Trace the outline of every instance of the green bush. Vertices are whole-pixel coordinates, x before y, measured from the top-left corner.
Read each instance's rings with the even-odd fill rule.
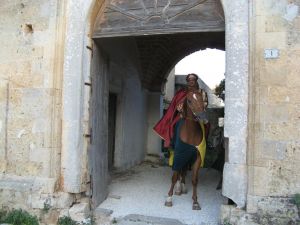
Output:
[[[293,200],[294,200],[294,204],[299,208],[300,208],[300,194],[295,194]]]
[[[59,217],[58,224],[59,225],[78,225],[78,223],[70,218],[71,217],[65,216],[60,218]]]
[[[232,225],[229,221],[229,219],[225,219],[223,225]]]
[[[0,223],[4,222],[5,218],[7,214],[7,211],[6,211],[2,209],[0,211]]]
[[[39,223],[37,217],[35,216],[30,215],[29,213],[21,209],[16,210],[16,209],[13,210],[7,213],[1,215],[1,217],[2,217],[0,222],[4,223],[8,223],[14,225],[39,225]]]
[[[44,213],[50,212],[48,211],[51,209],[51,205],[49,203],[45,202],[44,201],[44,206],[42,210]]]

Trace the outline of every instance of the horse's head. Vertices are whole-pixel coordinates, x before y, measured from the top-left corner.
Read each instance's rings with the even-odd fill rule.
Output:
[[[186,111],[187,115],[192,115],[198,114],[205,111],[204,103],[202,93],[202,92],[198,90],[196,91],[190,91],[188,92],[186,97],[185,102]]]
[[[177,103],[176,107],[178,112],[180,113],[181,117],[185,118],[189,117],[190,118],[194,118],[194,117],[202,112],[205,112],[205,110],[208,104],[207,100],[207,96],[205,92],[197,86],[194,87],[186,88],[186,97],[179,102]]]

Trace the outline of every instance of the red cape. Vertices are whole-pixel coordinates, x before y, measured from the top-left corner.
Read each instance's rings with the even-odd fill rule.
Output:
[[[165,114],[157,124],[153,128],[156,133],[165,141],[164,143],[164,147],[169,147],[170,145],[171,140],[173,136],[173,130],[176,123],[179,119],[180,118],[178,113],[177,112],[176,107],[178,103],[182,102],[185,97],[186,97],[187,93],[185,89],[180,89],[175,95],[172,100],[169,107],[166,112]]]

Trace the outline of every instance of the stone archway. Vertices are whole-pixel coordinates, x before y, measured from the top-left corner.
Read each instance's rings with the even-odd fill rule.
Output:
[[[64,65],[63,90],[63,113],[62,162],[62,183],[64,191],[72,193],[79,193],[87,190],[89,179],[87,171],[87,155],[86,150],[88,145],[90,133],[88,129],[88,119],[89,85],[90,81],[89,78],[91,59],[91,28],[94,23],[97,14],[101,14],[104,10],[105,1],[99,0],[78,0],[76,1],[70,0],[67,6],[66,15],[67,20]],[[244,207],[246,203],[247,187],[247,166],[246,162],[247,146],[248,104],[248,67],[249,63],[248,30],[249,23],[248,18],[249,5],[248,1],[233,0],[223,0],[222,3],[225,14],[226,28],[226,98],[225,121],[225,136],[229,138],[229,157],[224,169],[224,181],[223,194],[237,203],[238,207]]]

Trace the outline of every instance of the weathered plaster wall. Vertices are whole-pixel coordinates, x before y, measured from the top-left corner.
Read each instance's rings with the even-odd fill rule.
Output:
[[[118,95],[117,106],[116,125],[115,150],[114,167],[121,169],[125,169],[137,164],[143,160],[146,152],[147,115],[147,93],[142,87],[140,78],[141,76],[139,68],[137,50],[135,40],[132,38],[114,38],[112,39],[96,39],[96,41],[104,52],[108,55],[109,61],[109,70],[108,68],[110,90],[114,92]]]
[[[297,172],[300,168],[300,119],[299,115],[300,107],[300,97],[299,93],[300,81],[300,12],[299,14],[300,1],[295,1],[279,0],[281,1],[267,0],[263,1],[255,0],[253,6],[253,14],[251,18],[251,43],[252,77],[251,82],[252,90],[251,108],[250,139],[248,163],[249,167],[248,206],[248,211],[257,212],[257,207],[265,196],[282,197],[290,197],[296,193],[300,193],[300,174]],[[273,48],[278,49],[280,53],[278,59],[264,59],[264,51],[266,48]],[[271,207],[272,204],[265,204],[265,208]],[[275,201],[271,199],[269,202]]]
[[[53,193],[58,190],[60,169],[61,127],[60,123],[61,101],[61,47],[63,43],[63,28],[62,23],[64,8],[63,3],[55,0],[25,1],[16,1],[2,1],[0,7],[0,39],[1,43],[0,60],[0,152],[0,194],[1,204],[11,204],[15,207],[20,206],[32,208],[43,207],[42,193]]]
[[[117,127],[118,136],[120,139],[117,143],[116,147],[115,156],[115,167],[121,169],[125,169],[135,165],[143,160],[146,152],[145,143],[146,143],[147,117],[146,107],[147,101],[147,95],[141,86],[141,84],[137,74],[128,74],[128,77],[124,81],[123,91],[121,97],[121,114],[120,121],[116,121],[121,123]]]
[[[167,78],[167,80],[165,84],[164,97],[167,101],[171,102],[172,98],[174,97],[175,91],[175,67],[174,67],[169,74]]]
[[[55,94],[58,94],[55,88],[53,73],[54,65],[56,20],[57,6],[56,1],[43,1],[26,3],[10,1],[1,3],[1,38],[2,46],[0,54],[0,63],[1,87],[2,91],[1,96],[2,113],[1,122],[2,126],[1,133],[1,172],[23,176],[33,175],[40,176],[50,176],[50,154],[54,146],[54,142],[51,138],[52,126],[51,118],[53,101]]]
[[[158,121],[160,120],[162,113],[162,106],[163,108],[162,101],[161,97],[162,98],[160,93],[148,93],[147,110],[147,137],[146,150],[148,154],[159,155],[160,155],[162,146],[162,141],[160,137],[154,132],[153,128]]]

